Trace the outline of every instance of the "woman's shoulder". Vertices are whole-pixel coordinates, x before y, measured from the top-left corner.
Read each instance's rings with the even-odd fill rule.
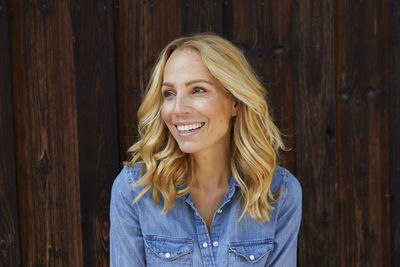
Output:
[[[290,198],[292,201],[301,203],[302,195],[302,191],[301,186],[297,178],[288,170],[282,167],[278,166],[275,171],[272,179],[271,188],[273,192],[280,192],[280,199],[282,200]]]
[[[142,168],[143,164],[139,163],[135,164],[136,165],[130,166],[124,165],[122,169],[115,179],[113,183],[112,189],[112,193],[117,193],[117,192],[125,194],[133,193],[134,188],[136,188],[135,184],[140,178],[142,174]]]

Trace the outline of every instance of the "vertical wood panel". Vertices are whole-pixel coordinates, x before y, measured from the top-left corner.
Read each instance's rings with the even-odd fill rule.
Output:
[[[291,1],[287,0],[283,1],[255,1],[247,2],[236,0],[232,1],[225,1],[224,14],[224,29],[226,36],[243,49],[248,59],[261,79],[268,92],[268,99],[272,116],[284,135],[284,139],[291,152],[282,152],[281,164],[293,172],[295,168],[294,151],[294,143],[293,76],[293,65],[291,37],[292,33],[291,22]]]
[[[180,0],[162,1],[147,0],[63,1],[35,1],[0,0],[0,180],[0,266],[108,266],[109,195],[112,182],[118,172],[120,160],[128,160],[126,151],[137,139],[137,111],[155,61],[161,49],[175,37],[201,31],[212,31],[222,34],[242,48],[269,92],[272,115],[293,150],[284,154],[281,164],[296,174],[303,187],[303,216],[299,242],[299,266],[400,266],[400,171],[399,167],[400,135],[400,82],[400,4],[398,0],[352,1],[341,0],[303,1]]]
[[[76,80],[77,114],[79,149],[79,167],[82,229],[83,249],[83,266],[109,266],[109,260],[109,211],[110,194],[112,183],[119,170],[119,151],[117,121],[117,104],[115,70],[114,39],[113,10],[113,0],[101,1],[89,1],[71,0],[71,11],[74,39],[75,70]]]
[[[117,64],[117,74],[119,113],[120,145],[121,159],[126,160],[129,158],[126,153],[127,149],[134,143],[137,137],[137,115],[136,113],[141,101],[141,97],[146,87],[155,61],[162,48],[169,42],[180,35],[181,15],[179,0],[163,1],[142,1],[116,0],[115,9],[115,21]]]
[[[79,197],[78,170],[78,157],[76,129],[75,96],[73,68],[72,36],[68,1],[20,1],[14,0],[10,2],[14,10],[12,22],[12,73],[14,93],[17,165],[22,263],[26,266],[82,266],[82,256]]]
[[[0,58],[0,204],[0,262],[6,266],[20,266],[20,249],[19,238],[16,181],[15,146],[14,124],[13,121],[13,102],[11,78],[10,46],[10,42],[8,26],[8,5],[6,0],[0,0],[0,50],[2,55]]]
[[[391,180],[391,191],[392,201],[391,205],[392,225],[391,233],[392,239],[392,266],[400,266],[400,165],[399,167],[400,159],[400,116],[400,46],[400,1],[396,0],[390,0],[390,45],[391,43],[390,52],[391,63],[390,70],[391,81],[390,86],[390,126],[390,140],[391,158],[390,162]]]
[[[388,22],[389,10],[388,1],[352,1],[340,0],[335,2],[335,55],[336,61],[335,70],[337,90],[337,107],[338,177],[339,223],[338,227],[339,239],[339,262],[341,266],[390,266],[391,237],[390,232],[390,174],[389,151],[389,47]]]
[[[194,0],[181,0],[181,7],[182,17],[181,30],[183,35],[187,35],[198,32],[214,32],[218,33],[222,32],[222,5],[223,1],[211,0],[204,0],[200,1]]]
[[[334,36],[333,27],[333,10],[332,1],[327,0],[319,1],[305,0],[294,4],[294,34],[296,54],[295,59],[296,63],[295,67],[296,129],[296,147],[297,175],[301,181],[303,192],[303,213],[301,230],[299,238],[299,266],[337,266],[337,211],[335,187],[336,180],[335,100],[333,40]]]

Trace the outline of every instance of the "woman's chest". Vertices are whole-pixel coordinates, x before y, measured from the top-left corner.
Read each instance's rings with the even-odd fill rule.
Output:
[[[199,214],[195,207],[183,201],[177,202],[173,209],[164,215],[160,211],[144,207],[139,208],[140,220],[143,238],[147,266],[265,266],[269,253],[274,249],[274,222],[260,224],[246,215],[238,222],[241,212],[239,207],[233,202],[218,209],[214,214],[210,231],[208,231],[206,223]]]

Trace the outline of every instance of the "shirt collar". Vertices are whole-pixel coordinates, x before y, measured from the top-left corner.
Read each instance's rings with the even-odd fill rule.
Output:
[[[231,175],[228,189],[221,206],[230,201],[236,191],[236,187],[238,187],[239,190],[240,188],[240,186],[234,177]],[[190,193],[188,193],[179,198],[181,198],[186,202],[191,205],[193,205],[193,201]]]

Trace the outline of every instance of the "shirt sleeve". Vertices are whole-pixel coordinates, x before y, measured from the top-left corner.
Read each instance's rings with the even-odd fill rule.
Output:
[[[128,173],[123,169],[114,182],[112,187],[110,209],[110,267],[117,267],[140,266],[145,266],[145,260],[144,243],[138,216],[137,210],[132,202],[134,198],[127,178]]]
[[[281,196],[283,202],[280,207],[277,222],[275,236],[275,245],[273,250],[269,256],[266,266],[283,267],[288,267],[297,266],[297,248],[298,234],[301,221],[302,199],[302,192],[301,187],[296,178],[287,171],[286,182],[284,185]]]

